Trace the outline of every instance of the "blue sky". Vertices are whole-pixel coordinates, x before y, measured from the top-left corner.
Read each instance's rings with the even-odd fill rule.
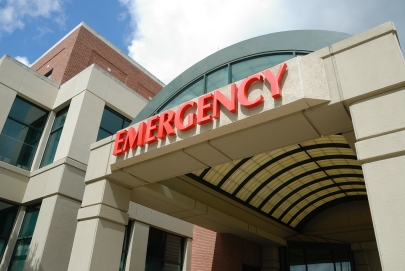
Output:
[[[388,21],[393,21],[397,28],[401,44],[405,47],[405,0],[345,0],[335,1],[313,0],[200,0],[196,1],[188,0],[56,0],[0,0],[0,56],[7,54],[29,64],[33,62],[82,21],[85,22],[160,79],[165,83],[170,82],[173,78],[198,61],[220,49],[240,41],[256,36],[274,32],[299,29],[324,29],[356,34]]]
[[[122,14],[125,14],[126,8],[117,1],[105,1],[105,3],[100,5],[93,5],[99,1],[84,0],[80,1],[70,0],[72,1],[61,2],[61,10],[51,12],[46,16],[39,16],[31,17],[28,15],[19,16],[25,25],[21,28],[17,28],[10,33],[0,29],[0,55],[8,54],[13,57],[20,56],[27,57],[29,64],[33,62],[70,31],[81,22],[84,21],[98,32],[109,40],[123,51],[128,53],[126,39],[129,35],[131,30],[129,26],[129,17],[123,18]],[[5,8],[6,2],[0,0],[0,9]]]

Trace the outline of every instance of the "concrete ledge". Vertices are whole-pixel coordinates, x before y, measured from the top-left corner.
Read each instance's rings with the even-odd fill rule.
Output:
[[[358,159],[361,163],[365,163],[377,160],[385,159],[405,154],[405,130],[398,132],[384,135],[377,137],[364,140],[355,143],[357,154]]]
[[[161,229],[172,233],[190,238],[193,238],[193,225],[187,222],[171,216],[151,209],[136,203],[130,201],[130,205],[128,213],[130,218],[140,222],[144,223],[153,227]]]
[[[99,205],[95,205],[87,207],[82,208],[79,210],[77,218],[79,221],[92,219],[97,218],[103,219],[109,221],[114,222],[121,225],[127,225],[129,216],[127,213],[118,210],[102,204],[97,204]]]

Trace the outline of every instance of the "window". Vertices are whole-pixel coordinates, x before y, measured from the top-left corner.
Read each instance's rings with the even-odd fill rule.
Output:
[[[149,228],[149,233],[147,250],[145,271],[181,271],[183,262],[184,250],[184,238],[153,228]]]
[[[50,134],[40,166],[40,168],[50,164],[53,162],[58,145],[63,128],[67,115],[69,106],[57,112]]]
[[[98,141],[114,134],[118,131],[126,127],[128,127],[131,122],[132,121],[125,117],[106,106],[104,110],[99,130],[97,138],[97,142]]]
[[[0,262],[1,262],[3,254],[9,238],[18,210],[18,206],[6,202],[0,201]]]
[[[286,54],[277,54],[265,56],[258,57],[242,61],[231,65],[232,75],[232,82],[235,82],[254,74],[281,63],[287,61],[295,56],[291,53]]]
[[[48,112],[41,108],[17,96],[13,104],[0,136],[0,161],[2,161],[26,170],[30,170],[33,158],[47,119]]]
[[[132,222],[133,221],[129,220],[128,223],[125,228],[125,232],[123,244],[122,252],[121,256],[120,265],[119,271],[123,271],[125,270],[126,260],[127,258],[130,241],[130,234]]]
[[[52,76],[53,69],[51,70],[44,75],[46,77],[50,79],[51,79],[51,74]]]
[[[8,271],[21,271],[24,269],[24,265],[28,254],[31,241],[34,231],[38,217],[40,208],[40,204],[27,207],[23,222],[22,224],[13,253],[9,266]]]
[[[184,102],[186,102],[194,98],[204,94],[204,81],[203,79],[199,79],[199,80],[180,92],[175,98],[170,101],[161,109],[158,111],[161,112],[171,108]]]
[[[352,254],[350,249],[350,245],[328,244],[306,243],[293,243],[288,245],[288,263],[289,269],[283,268],[281,270],[298,271],[349,271],[354,270],[353,265]]]
[[[229,84],[228,81],[228,66],[225,66],[225,67],[218,70],[206,76],[206,91],[207,93],[213,91]]]

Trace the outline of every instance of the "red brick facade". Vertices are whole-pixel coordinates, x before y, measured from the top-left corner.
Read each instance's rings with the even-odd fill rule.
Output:
[[[86,27],[80,26],[68,36],[60,42],[51,50],[34,64],[31,68],[44,75],[52,70],[51,80],[59,84],[64,83],[82,71],[93,63],[108,71],[116,78],[147,99],[156,95],[163,87],[148,75],[138,68],[99,38],[91,33]]]
[[[230,234],[222,234],[214,232],[198,226],[194,226],[194,235],[192,243],[191,271],[242,271],[243,264],[260,268],[262,263],[261,250],[261,246],[252,242],[246,240]]]

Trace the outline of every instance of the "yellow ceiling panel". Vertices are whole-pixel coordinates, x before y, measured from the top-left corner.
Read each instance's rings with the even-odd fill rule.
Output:
[[[238,190],[236,197],[246,202],[251,197],[250,205],[257,208],[261,205],[261,211],[269,213],[275,206],[279,205],[273,214],[275,218],[280,218],[284,211],[289,209],[298,200],[298,205],[292,207],[286,215],[281,220],[286,223],[296,215],[290,226],[294,227],[311,212],[315,209],[331,200],[346,196],[341,190],[354,189],[364,189],[365,185],[350,185],[346,182],[364,182],[361,169],[343,168],[316,172],[294,180],[298,176],[313,170],[319,170],[319,167],[343,166],[347,165],[354,166],[361,166],[356,159],[327,159],[314,162],[310,159],[333,155],[347,155],[355,157],[353,150],[347,147],[331,146],[320,148],[319,144],[328,144],[335,143],[348,145],[343,136],[339,135],[333,135],[307,141],[303,143],[287,147],[256,155],[248,160],[231,174],[221,187],[225,191],[231,195]],[[237,160],[221,165],[216,166],[209,170],[203,178],[208,182],[217,186],[223,179],[241,160]],[[361,177],[334,177],[342,174],[359,174]],[[307,186],[307,184],[316,180],[328,177],[328,175],[333,177]],[[348,192],[347,195],[366,195],[366,192]],[[296,152],[280,159],[280,156],[291,151]],[[339,186],[324,189],[323,187],[339,183]],[[205,170],[203,169],[193,173],[198,176]],[[314,148],[304,151],[303,147],[314,146]],[[319,189],[323,190],[308,196],[311,192]],[[295,165],[303,161],[309,162],[299,166]],[[241,185],[248,177],[249,179],[242,188]],[[325,197],[323,200],[315,201],[321,197]],[[279,173],[290,167],[287,172]],[[332,193],[339,193],[335,195],[327,196]],[[271,194],[281,188],[276,194]],[[266,200],[269,195],[273,196]],[[272,164],[267,165],[271,160]],[[252,174],[257,171],[254,177]],[[265,181],[266,185],[262,186]]]

